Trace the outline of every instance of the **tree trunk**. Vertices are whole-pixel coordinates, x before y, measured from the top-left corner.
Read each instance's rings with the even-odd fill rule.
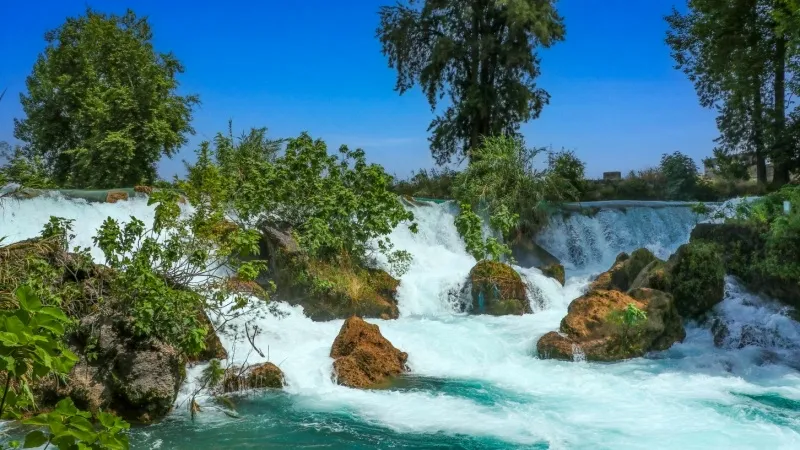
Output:
[[[776,37],[774,68],[775,72],[774,77],[774,129],[772,159],[774,171],[773,180],[774,184],[780,186],[789,183],[789,161],[790,157],[786,141],[785,80],[787,43],[785,36],[781,35]]]
[[[756,76],[755,90],[754,92],[753,123],[754,131],[753,137],[754,153],[756,165],[757,183],[763,185],[767,183],[767,172],[766,163],[764,155],[763,124],[763,106],[760,82]]]

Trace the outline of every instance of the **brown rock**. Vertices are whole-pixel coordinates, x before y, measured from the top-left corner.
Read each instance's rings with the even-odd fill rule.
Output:
[[[537,343],[537,352],[542,359],[548,359],[569,360],[573,359],[573,350],[574,344],[569,338],[562,335],[557,332],[553,331],[541,337]]]
[[[200,322],[205,328],[207,333],[204,341],[205,345],[205,349],[203,350],[196,356],[189,358],[189,362],[208,361],[212,359],[226,359],[228,355],[226,350],[222,344],[213,324],[208,317],[205,312],[201,312],[198,317]]]
[[[403,372],[407,371],[406,363],[408,354],[397,349],[386,339],[382,336],[377,325],[370,324],[358,317],[353,316],[345,321],[332,346],[330,356],[335,360],[333,365],[336,376],[337,383],[345,386],[362,388],[371,387]]]
[[[247,370],[242,372],[239,368],[234,368],[230,369],[223,382],[223,390],[226,392],[236,392],[248,389],[259,389],[264,388],[281,389],[285,383],[283,372],[274,364],[270,362],[250,366]]]
[[[602,274],[594,281],[590,287],[590,291],[599,289],[608,290],[617,290],[623,292],[629,290],[632,284],[643,269],[649,264],[657,259],[649,250],[642,248],[636,250],[630,255],[622,253],[618,256],[612,268],[608,271]]]
[[[150,186],[145,186],[139,185],[134,187],[134,191],[138,193],[142,193],[148,195],[152,194],[155,190],[154,188]]]
[[[589,361],[612,361],[641,356],[650,351],[666,350],[674,343],[682,341],[685,336],[681,318],[678,314],[671,296],[663,292],[650,289],[641,288],[633,291],[629,295],[615,290],[599,290],[593,291],[573,301],[568,308],[568,314],[562,320],[560,328],[561,334],[553,332],[543,336],[537,344],[540,357],[567,360],[572,360],[573,350],[577,347]],[[626,326],[614,319],[614,314],[625,310],[630,304],[645,312],[646,319],[632,326]]]
[[[127,192],[121,191],[109,191],[106,198],[106,203],[115,203],[119,201],[128,201],[128,196]]]

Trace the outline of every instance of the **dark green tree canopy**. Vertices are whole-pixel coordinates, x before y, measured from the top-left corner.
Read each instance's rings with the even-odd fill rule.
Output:
[[[457,156],[470,156],[470,151],[478,146],[482,137],[500,135],[517,135],[519,124],[538,117],[549,100],[549,93],[536,85],[540,61],[535,52],[537,46],[548,47],[565,38],[564,24],[555,7],[555,0],[407,0],[392,6],[385,6],[380,9],[380,24],[377,33],[390,66],[397,70],[397,90],[402,94],[417,84],[421,86],[433,110],[446,95],[450,104],[429,126],[432,155],[440,165]]]
[[[28,92],[20,96],[26,118],[15,121],[15,136],[30,146],[32,154],[43,157],[56,183],[63,186],[100,188],[130,186],[140,183],[152,183],[156,177],[156,164],[162,155],[171,157],[193,131],[190,125],[193,107],[199,102],[196,96],[179,96],[176,91],[179,85],[176,76],[184,71],[183,67],[171,53],[159,53],[153,48],[151,30],[146,18],[138,18],[130,9],[125,15],[107,15],[88,10],[85,16],[70,18],[59,28],[46,33],[47,48],[39,56],[26,82]]]

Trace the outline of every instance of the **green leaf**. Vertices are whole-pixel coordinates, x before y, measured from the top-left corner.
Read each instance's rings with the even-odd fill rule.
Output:
[[[24,441],[23,448],[34,448],[39,447],[43,445],[48,442],[48,437],[40,430],[36,430],[27,434]]]
[[[21,309],[29,311],[38,311],[41,307],[41,301],[30,286],[24,285],[16,289],[15,293]]]

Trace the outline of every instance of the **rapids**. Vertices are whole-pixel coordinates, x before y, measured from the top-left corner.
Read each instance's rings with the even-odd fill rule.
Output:
[[[686,241],[697,219],[685,206],[653,209],[642,205],[624,210],[603,209],[592,218],[578,214],[556,216],[537,241],[566,264],[568,280],[564,288],[535,269],[517,269],[536,289],[531,298],[535,313],[519,317],[470,316],[455,312],[449,292],[459,287],[476,260],[467,254],[454,226],[451,204],[412,207],[420,229],[415,235],[402,225],[390,235],[395,245],[415,256],[410,269],[402,278],[399,293],[400,319],[388,321],[372,320],[395,346],[409,353],[410,374],[388,390],[355,390],[332,383],[330,347],[343,321],[313,322],[303,315],[301,308],[277,303],[278,314],[266,312],[255,320],[263,331],[256,342],[285,373],[287,385],[284,391],[236,397],[238,418],[232,418],[212,408],[208,398],[201,401],[207,408],[191,423],[185,403],[201,366],[188,368],[189,378],[171,416],[160,424],[132,431],[133,449],[296,448],[393,448],[710,449],[800,449],[800,374],[797,370],[800,329],[783,308],[744,291],[733,278],[726,281],[726,299],[714,311],[731,331],[723,348],[714,347],[710,323],[687,325],[687,340],[662,353],[614,364],[538,360],[535,355],[535,342],[546,332],[557,329],[570,301],[580,295],[592,274],[608,269],[617,253],[645,246],[664,258]],[[150,222],[154,213],[141,198],[110,205],[41,197],[36,199],[3,203],[0,213],[0,235],[11,242],[36,236],[51,215],[75,219],[76,245],[92,247],[91,237],[107,215],[125,221],[132,215]],[[243,361],[249,345],[228,335],[221,338],[235,360]],[[764,338],[741,343],[746,326],[759,330]],[[93,248],[93,256],[102,263],[102,253]]]

